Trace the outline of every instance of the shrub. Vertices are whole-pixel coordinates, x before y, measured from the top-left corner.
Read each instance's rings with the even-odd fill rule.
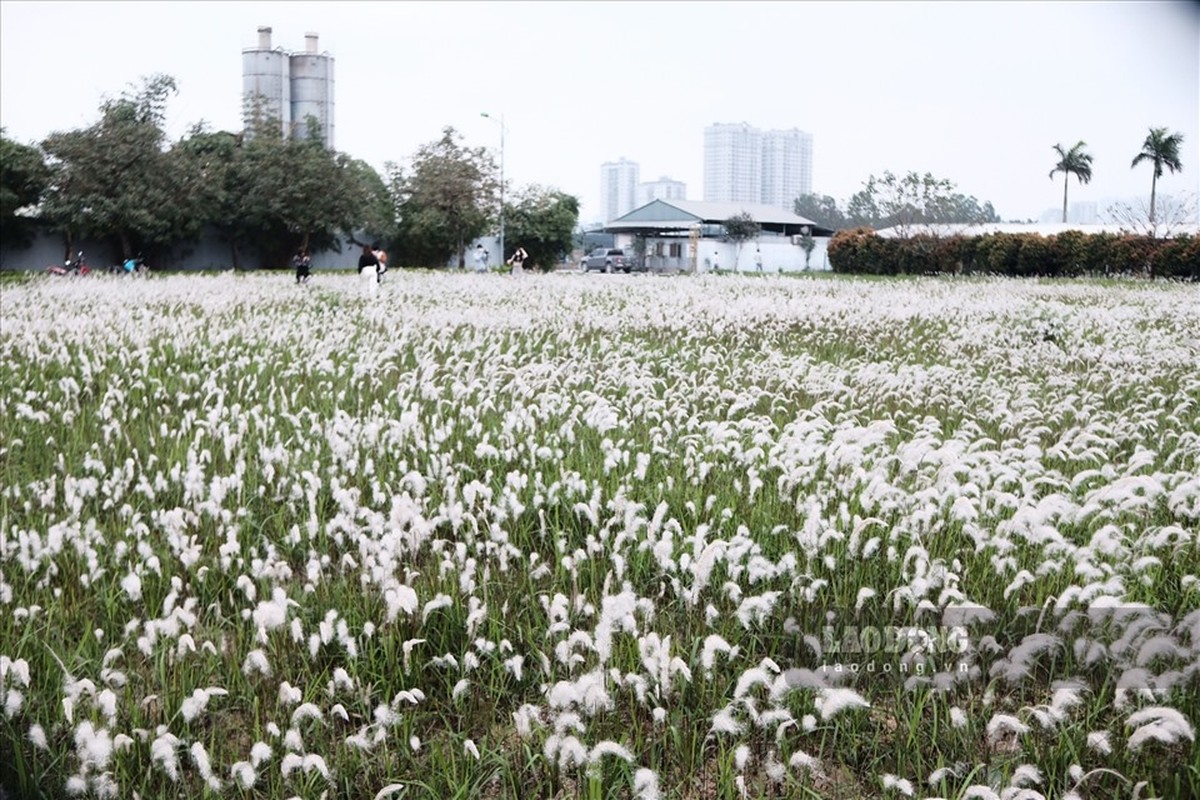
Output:
[[[977,248],[977,269],[981,272],[1004,275],[1016,275],[1021,235],[1002,233],[982,235]]]
[[[1066,277],[1089,275],[1133,274],[1200,280],[1200,239],[1188,235],[1165,240],[1129,234],[1089,233],[1067,231],[1047,238],[1038,234],[998,233],[967,237],[962,236],[940,237],[922,234],[906,238],[883,238],[867,227],[838,232],[831,240],[828,253],[833,270],[840,273],[892,275],[965,274],[981,273],[1013,276]]]
[[[1183,235],[1172,239],[1160,240],[1153,269],[1153,276],[1193,280],[1200,280],[1200,237]]]

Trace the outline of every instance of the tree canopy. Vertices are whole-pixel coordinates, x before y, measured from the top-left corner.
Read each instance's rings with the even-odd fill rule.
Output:
[[[735,244],[734,268],[735,272],[740,259],[740,252],[744,243],[759,236],[761,232],[761,225],[747,212],[743,211],[723,221],[724,238]]]
[[[41,215],[68,237],[93,236],[99,238],[116,237],[123,258],[132,256],[135,248],[162,245],[197,231],[200,222],[192,212],[192,196],[173,174],[171,158],[164,148],[165,136],[162,126],[168,97],[176,93],[175,80],[165,74],[145,78],[142,87],[101,103],[101,119],[86,129],[52,133],[41,145],[48,156],[52,174]]]
[[[798,215],[814,222],[821,226],[835,231],[849,227],[849,221],[844,212],[839,208],[836,200],[832,197],[827,195],[805,194],[796,199],[794,203],[794,212]]]
[[[21,144],[8,138],[0,127],[0,225],[3,229],[5,238],[14,241],[27,242],[33,233],[33,218],[29,215],[18,215],[19,210],[37,206],[49,185],[50,171],[40,150],[32,146]]]
[[[1053,148],[1059,156],[1059,161],[1048,175],[1052,180],[1057,172],[1064,173],[1064,190],[1063,199],[1062,222],[1066,224],[1068,213],[1068,184],[1070,175],[1074,174],[1083,185],[1090,182],[1092,175],[1092,163],[1093,157],[1084,150],[1086,143],[1081,140],[1067,151],[1061,144],[1054,144]]]
[[[528,262],[545,272],[553,269],[572,249],[574,232],[579,216],[579,199],[559,190],[532,184],[521,190],[512,203],[506,203],[506,238],[515,246],[522,246],[528,254]]]
[[[466,148],[454,128],[447,126],[438,140],[421,146],[413,158],[408,172],[389,164],[390,181],[395,194],[398,223],[397,245],[407,261],[420,266],[443,266],[451,255],[456,255],[459,267],[465,267],[465,245],[484,234],[492,223],[499,185],[494,161],[486,148]]]
[[[253,249],[264,266],[285,266],[294,248],[341,249],[344,236],[353,239],[356,233],[382,239],[395,234],[395,210],[387,185],[368,164],[328,149],[311,128],[308,138],[285,138],[275,121],[263,118],[242,133],[212,132],[199,122],[179,142],[168,143],[163,125],[168,101],[177,91],[173,77],[155,74],[117,98],[102,101],[99,120],[88,128],[52,133],[43,142],[45,180],[39,185],[36,149],[4,144],[5,215],[10,201],[26,206],[33,197],[40,197],[39,216],[70,241],[84,237],[113,241],[121,259],[143,250],[160,253],[196,238],[211,225],[230,245],[233,266],[241,267],[241,251]]]
[[[989,201],[981,206],[976,198],[957,192],[955,184],[947,179],[940,179],[927,172],[923,176],[912,170],[901,177],[887,170],[881,177],[870,175],[862,190],[852,196],[847,206],[846,221],[851,226],[864,226],[876,228],[895,227],[901,236],[908,236],[927,226],[949,224],[976,224],[1000,221]]]
[[[1153,226],[1155,219],[1156,181],[1162,176],[1164,167],[1174,173],[1182,170],[1182,163],[1178,152],[1184,138],[1182,133],[1168,133],[1166,126],[1157,128],[1150,128],[1149,133],[1144,141],[1142,151],[1132,160],[1131,168],[1135,168],[1145,160],[1153,164],[1152,186],[1149,215],[1149,222]]]

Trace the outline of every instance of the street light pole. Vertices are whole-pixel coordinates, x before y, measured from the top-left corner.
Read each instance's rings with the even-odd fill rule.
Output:
[[[500,257],[501,265],[505,259],[505,233],[504,210],[504,143],[505,129],[503,113],[502,112],[498,120],[486,112],[480,112],[482,116],[498,123],[500,127],[500,192],[499,233]]]

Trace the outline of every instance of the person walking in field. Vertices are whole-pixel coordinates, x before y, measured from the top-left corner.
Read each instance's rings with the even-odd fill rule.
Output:
[[[760,249],[756,248],[754,260],[756,271],[760,273],[764,272],[763,267],[763,258]]]
[[[363,245],[362,252],[359,258],[358,269],[361,287],[365,296],[372,296],[377,293],[379,281],[379,260],[369,245]]]
[[[295,269],[296,279],[296,284],[308,284],[311,274],[311,258],[306,248],[301,247],[293,257],[292,262]]]
[[[474,254],[475,271],[483,273],[487,271],[488,251],[484,248],[482,244],[477,244]]]
[[[383,249],[380,243],[377,242],[371,246],[372,252],[377,260],[377,281],[381,284],[383,275],[388,271],[388,255],[385,249]]]

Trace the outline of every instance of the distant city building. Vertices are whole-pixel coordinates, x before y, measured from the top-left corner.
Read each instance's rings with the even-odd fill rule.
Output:
[[[605,162],[601,167],[601,203],[604,214],[604,221],[608,222],[626,214],[635,207],[636,192],[639,181],[639,165],[622,157],[616,162]]]
[[[1069,207],[1068,222],[1076,224],[1091,224],[1098,223],[1100,219],[1097,202],[1089,201],[1082,201],[1078,202],[1072,202]]]
[[[638,185],[634,207],[640,207],[657,199],[672,200],[686,200],[686,183],[679,181],[673,180],[666,176],[662,176],[657,181],[643,182]]]
[[[704,187],[703,200],[707,202],[736,202],[759,203],[761,196],[762,164],[762,132],[746,123],[738,124],[714,124],[705,129],[704,142]]]
[[[761,203],[788,210],[793,210],[796,198],[812,192],[812,135],[794,128],[790,130],[775,130],[765,132],[762,139],[762,164]]]
[[[790,211],[797,197],[812,192],[812,135],[798,129],[762,131],[746,123],[734,124],[716,123],[705,129],[704,149],[704,200],[708,202],[743,202],[769,205]]]
[[[256,116],[274,117],[279,120],[284,137],[307,138],[309,129],[308,117],[316,119],[317,129],[326,147],[334,149],[334,58],[328,53],[318,53],[318,34],[309,32],[305,35],[306,47],[304,52],[289,52],[271,46],[271,27],[258,27],[258,47],[243,49],[243,117],[245,129],[251,130]]]

